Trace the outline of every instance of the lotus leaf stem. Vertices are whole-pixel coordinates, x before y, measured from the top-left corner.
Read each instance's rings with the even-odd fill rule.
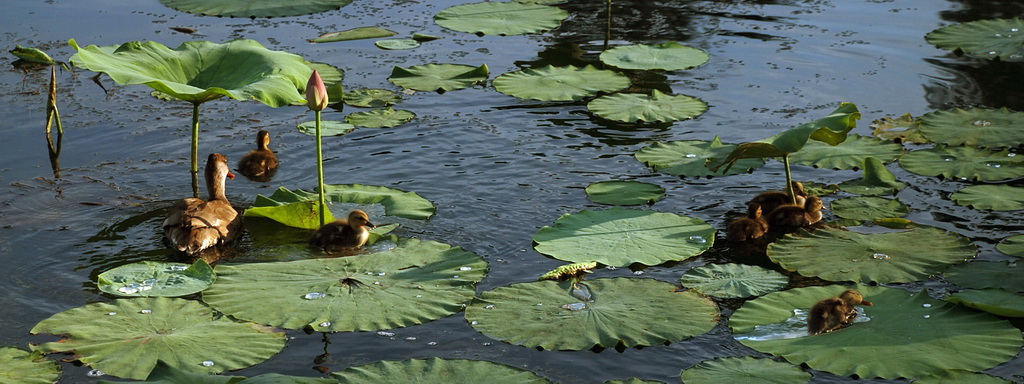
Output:
[[[192,128],[191,157],[191,170],[193,194],[195,198],[200,198],[200,192],[198,172],[198,152],[199,130],[199,118],[200,114],[199,109],[201,103],[195,101],[193,104]]]
[[[791,170],[789,158],[789,153],[786,153],[783,157],[784,167],[785,165],[786,182],[787,190],[791,200],[791,204],[795,205],[797,204],[795,191],[793,187]]]

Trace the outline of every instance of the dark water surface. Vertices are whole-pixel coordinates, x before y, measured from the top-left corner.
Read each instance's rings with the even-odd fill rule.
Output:
[[[1023,16],[1024,8],[1017,3],[913,0],[773,1],[615,1],[611,45],[675,41],[708,50],[712,60],[699,68],[634,79],[640,86],[699,97],[710,104],[708,112],[693,120],[666,124],[618,124],[592,116],[583,105],[552,105],[518,100],[482,86],[443,94],[421,93],[407,96],[399,108],[416,112],[417,120],[392,129],[359,129],[347,136],[324,138],[327,182],[381,185],[419,193],[437,206],[437,215],[427,222],[404,226],[397,233],[461,246],[486,258],[491,268],[479,291],[529,280],[564,263],[533,252],[531,236],[563,214],[600,206],[586,200],[584,186],[609,179],[646,181],[666,187],[669,195],[651,209],[700,217],[720,230],[754,192],[781,186],[782,166],[776,161],[752,174],[712,179],[681,179],[655,173],[632,157],[637,150],[658,141],[714,139],[732,143],[758,139],[826,115],[842,101],[856,102],[864,116],[854,133],[870,136],[870,120],[910,113],[916,116],[941,108],[980,106],[1024,110],[1022,66],[957,58],[924,42],[925,33],[949,23],[996,17]],[[107,94],[90,80],[91,72],[61,73],[59,104],[66,130],[59,177],[50,168],[43,133],[47,71],[24,72],[7,66],[0,79],[0,344],[21,347],[52,338],[27,334],[36,323],[56,313],[92,302],[112,300],[95,289],[95,275],[116,266],[143,260],[168,260],[173,256],[160,243],[159,223],[171,201],[192,194],[188,172],[190,105],[153,99],[145,86],[120,87],[104,76]],[[63,61],[74,53],[65,41],[74,37],[81,44],[111,45],[136,40],[153,40],[173,47],[194,38],[220,42],[242,37],[345,69],[347,88],[396,88],[387,81],[393,66],[433,63],[488,64],[493,76],[529,66],[595,63],[605,41],[605,1],[577,1],[561,6],[572,14],[560,29],[536,36],[478,36],[441,29],[431,18],[442,9],[469,1],[401,2],[357,1],[341,10],[310,16],[254,20],[194,16],[163,7],[158,1],[62,0],[6,2],[0,16],[0,43],[5,51],[17,44],[42,48]],[[313,359],[328,349],[332,371],[378,361],[431,357],[483,359],[528,369],[558,382],[590,383],[634,377],[678,383],[680,371],[705,360],[726,356],[762,355],[731,339],[726,320],[739,303],[723,302],[723,322],[710,333],[670,345],[605,352],[538,351],[493,340],[473,330],[460,314],[422,325],[395,330],[392,339],[372,332],[334,334],[326,347],[319,336],[295,332],[284,351],[265,363],[236,373],[247,377],[270,372],[315,377]],[[201,153],[222,152],[234,163],[253,146],[257,129],[269,130],[283,165],[271,183],[257,183],[240,178],[228,183],[229,199],[243,207],[280,186],[312,190],[316,183],[314,142],[294,127],[312,116],[305,107],[271,108],[259,103],[218,100],[202,105]],[[980,248],[979,259],[1006,260],[993,244],[1024,229],[1019,212],[981,212],[954,205],[947,196],[964,185],[913,175],[890,165],[900,179],[912,185],[897,196],[912,209],[909,219],[955,231],[971,238]],[[421,33],[444,37],[410,51],[383,51],[368,40],[315,45],[305,41],[326,32],[375,24],[404,36]],[[731,250],[723,244],[695,260],[643,269],[642,276],[677,283],[681,274],[694,266],[730,258]],[[794,167],[797,179],[834,183],[860,176],[857,172]],[[238,260],[260,261],[260,239],[250,233],[241,243]],[[987,372],[1020,381],[1024,360],[1020,357]],[[64,364],[64,383],[95,382],[84,375],[90,368]],[[941,296],[948,287],[935,279],[909,286]],[[814,371],[814,382],[848,382],[852,379]],[[629,269],[600,270],[595,277],[633,275]],[[191,36],[172,31],[171,27],[194,27],[203,35]],[[336,121],[355,108],[323,115]]]

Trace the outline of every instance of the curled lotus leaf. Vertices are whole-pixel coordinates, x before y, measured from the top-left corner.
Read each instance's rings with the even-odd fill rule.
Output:
[[[951,198],[959,205],[972,207],[976,209],[987,209],[1003,211],[1024,209],[1024,188],[1021,188],[1008,185],[972,185],[964,188],[952,194]]]
[[[613,92],[628,87],[631,80],[626,76],[610,70],[603,70],[590,65],[581,68],[573,66],[556,67],[550,65],[536,69],[531,68],[503,74],[494,79],[493,84],[496,90],[505,94],[523,99],[532,99],[544,101],[576,101],[593,96],[601,92]]]
[[[946,26],[929,32],[925,37],[927,41],[941,49],[949,50],[959,54],[964,54],[973,57],[1011,62],[1020,62],[1024,60],[1024,20],[1017,18],[1011,19],[995,19],[979,20]]]
[[[598,182],[587,186],[585,190],[589,199],[597,203],[613,205],[633,205],[652,204],[664,198],[665,192],[664,188],[654,184],[634,181],[619,181],[614,180]]]
[[[282,17],[306,15],[339,9],[344,6],[349,4],[354,0],[303,0],[282,2],[274,0],[249,0],[245,1],[223,0],[160,0],[164,5],[177,10],[190,13],[213,16],[240,17],[256,18],[261,17]]]
[[[481,293],[479,298],[466,308],[466,317],[474,328],[488,336],[514,344],[551,350],[584,350],[599,346],[604,348],[646,346],[678,341],[708,332],[718,323],[719,311],[717,305],[707,297],[692,291],[678,292],[675,285],[657,280],[640,278],[601,278],[578,283],[545,280],[509,285]],[[580,297],[579,290],[588,291],[587,297]]]
[[[948,282],[967,288],[977,289],[998,288],[1013,292],[1024,293],[1024,279],[1019,278],[1022,272],[1015,270],[1019,266],[1015,263],[991,261],[973,261],[950,267],[943,275]]]
[[[789,282],[789,278],[781,273],[764,268],[755,266],[729,263],[731,264],[712,264],[694,268],[683,274],[680,281],[684,287],[694,289],[710,296],[722,298],[744,298],[758,296],[784,288]]]
[[[946,299],[952,303],[959,303],[972,308],[991,313],[998,316],[1011,317],[1024,317],[1024,295],[1007,291],[1003,289],[980,289],[976,290],[970,289],[952,295]]]
[[[346,30],[326,33],[318,37],[308,41],[312,43],[321,43],[343,41],[378,38],[394,36],[397,32],[378,27],[358,27]]]
[[[625,69],[650,70],[654,69],[667,70],[677,70],[690,69],[706,63],[710,57],[706,52],[700,49],[686,46],[674,41],[670,41],[662,44],[647,45],[641,44],[616,47],[605,51],[600,54],[600,60],[606,64]]]
[[[639,121],[648,122],[668,122],[691,119],[701,115],[708,109],[707,103],[700,99],[684,95],[667,95],[655,89],[651,95],[628,93],[620,93],[602,96],[588,103],[587,108],[596,115],[606,119],[630,123]]]
[[[873,121],[870,126],[873,130],[873,134],[880,138],[894,141],[898,143],[905,143],[922,144],[930,142],[920,133],[920,120],[915,118],[908,113],[897,118],[885,117],[881,119]]]
[[[458,64],[426,64],[407,68],[395,66],[389,80],[399,86],[418,91],[444,92],[466,88],[485,81],[489,75],[489,70],[486,64],[476,67]]]
[[[432,384],[467,383],[491,383],[495,382],[533,384],[545,384],[551,381],[530,371],[492,362],[477,360],[444,359],[443,358],[416,359],[400,361],[382,361],[366,365],[351,367],[339,372],[331,373],[332,377],[342,384],[373,383],[409,383]]]
[[[684,383],[747,383],[751,382],[784,384],[789,383],[808,383],[811,379],[811,374],[792,364],[775,361],[771,359],[744,356],[742,357],[726,357],[705,361],[685,370],[681,374],[681,378]]]
[[[730,325],[740,343],[759,351],[782,357],[794,364],[805,364],[811,368],[844,376],[855,375],[861,378],[884,378],[889,379],[919,377],[944,369],[985,370],[1016,357],[1024,343],[1020,331],[1005,320],[929,297],[926,291],[911,293],[901,289],[876,286],[855,286],[874,306],[862,307],[863,314],[856,323],[840,330],[806,337],[806,323],[795,323],[795,338],[751,338],[744,334],[757,334],[759,329],[771,327],[805,312],[819,300],[837,296],[849,286],[833,286],[797,288],[773,293],[745,302],[730,318]]]
[[[674,141],[662,143],[655,143],[638,151],[635,155],[636,159],[651,167],[656,171],[674,176],[697,177],[707,177],[719,175],[733,175],[751,171],[764,165],[765,161],[759,158],[753,158],[740,160],[731,168],[718,172],[712,171],[711,166],[719,163],[728,156],[736,148],[735,144],[723,144],[717,135],[713,141]]]
[[[568,12],[558,8],[545,5],[510,2],[483,2],[458,5],[443,10],[435,16],[435,22],[443,27],[457,31],[482,35],[518,35],[542,32],[556,28],[569,16]]]
[[[871,157],[878,159],[885,163],[892,162],[903,154],[904,150],[902,145],[873,137],[851,134],[842,143],[833,146],[826,143],[814,140],[808,141],[804,147],[790,156],[791,163],[812,166],[818,168],[839,169],[843,170],[861,167],[866,158]]]
[[[1016,235],[1005,238],[996,245],[996,248],[1001,252],[1005,254],[1017,257],[1024,257],[1024,235]]]
[[[1019,156],[1007,149],[996,151],[971,147],[959,146],[952,147],[940,145],[934,148],[913,151],[900,158],[900,164],[908,171],[927,176],[938,176],[963,180],[982,181],[999,181],[1024,177],[1024,156]]]
[[[61,367],[57,361],[43,357],[41,352],[31,352],[14,347],[2,346],[0,350],[0,382],[15,384],[49,384],[56,383],[61,376]]]
[[[796,271],[805,276],[814,276],[831,281],[875,282],[881,284],[919,281],[939,273],[948,266],[976,257],[977,249],[966,237],[932,227],[918,227],[909,230],[893,232],[864,234],[845,230],[827,229],[787,236],[768,246],[767,253],[770,259],[789,270]]]
[[[906,187],[905,183],[898,181],[893,173],[887,169],[885,165],[879,160],[873,157],[869,157],[864,160],[862,178],[844,182],[839,185],[840,189],[847,192],[855,194],[870,196],[893,194]],[[808,191],[808,193],[820,196],[819,194]]]
[[[858,197],[849,197],[835,200],[831,204],[832,211],[837,216],[848,219],[864,221],[870,221],[878,219],[905,217],[909,212],[909,207],[903,204],[898,199],[891,199],[879,197],[863,196]]]
[[[974,147],[1010,147],[1024,144],[1024,113],[1012,111],[1005,108],[995,109],[975,108],[971,109],[959,109],[931,112],[921,117],[921,133],[933,142],[954,146],[963,145]]]

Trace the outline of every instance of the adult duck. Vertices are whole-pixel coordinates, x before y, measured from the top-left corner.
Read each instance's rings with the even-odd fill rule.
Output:
[[[825,208],[822,200],[816,196],[808,196],[802,206],[798,205],[784,205],[777,208],[768,214],[766,220],[771,231],[779,233],[788,233],[793,232],[801,228],[808,227],[821,221],[823,217],[823,211]]]
[[[324,225],[315,232],[309,241],[310,244],[321,248],[328,252],[351,250],[356,250],[367,243],[369,236],[369,230],[375,227],[365,212],[361,210],[354,210],[349,213],[347,219],[340,219]]]
[[[754,203],[749,203],[746,217],[735,220],[727,226],[726,236],[727,240],[740,243],[745,242],[752,242],[763,237],[769,230],[768,224],[762,216],[763,211],[761,205]]]
[[[257,135],[257,148],[241,158],[238,164],[237,170],[248,178],[257,181],[264,182],[269,181],[276,171],[278,167],[279,163],[277,156],[269,147],[271,140],[269,132],[264,130],[260,130]]]
[[[845,327],[853,323],[857,316],[856,305],[873,306],[872,302],[864,300],[861,292],[851,289],[845,291],[837,297],[828,298],[819,301],[812,307],[808,316],[808,335],[814,335],[829,332]]]
[[[227,158],[218,152],[209,155],[204,174],[209,196],[207,200],[196,198],[182,199],[172,206],[168,215],[162,225],[166,238],[172,247],[191,256],[209,248],[232,241],[241,231],[241,216],[231,205],[226,196],[225,181],[236,176],[230,172]]]
[[[787,191],[767,191],[756,196],[747,203],[752,203],[761,205],[764,214],[769,214],[777,208],[784,205],[793,205],[793,200]],[[802,183],[798,181],[792,181],[791,184],[795,195],[796,205],[803,206],[807,197],[808,196]]]

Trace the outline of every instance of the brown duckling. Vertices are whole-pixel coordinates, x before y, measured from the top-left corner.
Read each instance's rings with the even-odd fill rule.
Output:
[[[269,181],[276,171],[279,164],[277,156],[269,147],[271,140],[269,132],[264,130],[260,130],[257,135],[257,149],[250,152],[241,158],[238,164],[237,170],[248,178],[253,180],[262,182]]]
[[[772,232],[785,233],[793,232],[801,228],[810,226],[821,221],[823,217],[822,212],[825,208],[822,200],[816,196],[808,196],[803,206],[795,205],[784,205],[777,208],[768,214],[766,220]]]
[[[365,245],[369,237],[369,229],[375,228],[374,224],[370,222],[368,215],[364,211],[358,210],[352,210],[346,219],[340,219],[324,225],[315,232],[309,241],[310,244],[315,245],[329,252],[337,250],[352,249],[357,249]]]
[[[734,242],[751,242],[763,237],[768,231],[768,224],[762,216],[762,208],[759,204],[753,203],[749,203],[746,217],[738,219],[730,223],[727,228],[726,235],[727,240]]]
[[[850,289],[845,291],[837,297],[828,298],[817,302],[811,309],[808,318],[808,335],[814,335],[829,332],[845,327],[853,323],[857,316],[856,305],[874,306],[872,302],[864,300],[862,294],[855,290]]]
[[[777,208],[784,205],[790,205],[794,202],[790,197],[788,191],[768,191],[760,194],[751,199],[748,203],[753,203],[761,205],[762,209],[765,214],[769,214]],[[792,181],[791,183],[796,199],[796,205],[803,206],[807,195],[803,184],[798,181]]]
[[[206,249],[229,242],[239,234],[241,229],[241,216],[231,205],[226,196],[225,180],[236,176],[231,173],[225,155],[214,153],[209,155],[204,174],[209,196],[207,200],[196,198],[186,198],[179,201],[172,207],[162,225],[165,235],[171,246],[190,255],[194,255]]]

